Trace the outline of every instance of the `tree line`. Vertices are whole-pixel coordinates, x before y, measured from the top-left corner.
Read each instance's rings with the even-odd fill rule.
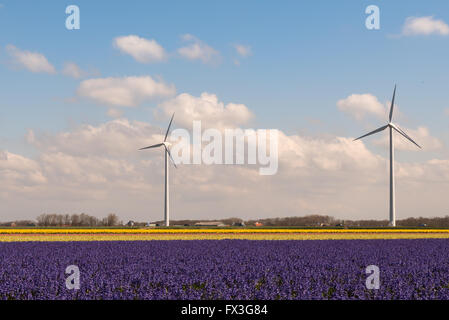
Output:
[[[16,221],[8,224],[14,224],[17,226],[31,226],[35,225],[40,226],[60,226],[58,227],[67,226],[85,227],[106,226],[118,226],[123,224],[117,215],[112,213],[101,219],[94,216],[83,213],[79,214],[42,214],[37,217],[36,222],[28,220]]]
[[[347,220],[337,219],[333,217],[324,215],[307,215],[309,216],[297,217],[273,218],[248,221],[246,224],[251,225],[259,222],[266,226],[280,227],[281,226],[296,226],[301,227],[326,226],[330,227],[334,226],[349,227],[360,227],[364,228],[375,227],[387,227],[390,221],[386,220]],[[397,220],[396,223],[397,227],[419,227],[442,228],[449,228],[449,216],[442,217],[428,217],[408,218]]]
[[[245,221],[240,218],[232,218],[208,220],[172,220],[170,225],[177,225],[182,226],[187,225],[192,226],[199,222],[204,222],[219,221],[226,225],[231,225],[242,222],[249,226],[255,226],[260,225],[270,227],[332,227],[336,226],[343,227],[384,227],[388,226],[388,220],[347,220],[337,219],[331,216],[325,215],[308,215],[306,216],[299,216],[276,218],[270,218],[249,220]],[[49,227],[53,226],[94,227],[102,227],[123,226],[123,223],[116,214],[112,213],[103,218],[99,218],[83,213],[79,214],[42,214],[34,220],[24,220],[0,223],[0,226],[38,226]],[[422,217],[397,220],[397,227],[420,227],[443,228],[449,228],[449,216],[443,217],[434,217],[428,218]],[[133,226],[145,226],[147,222],[135,222]],[[162,225],[164,221],[156,221],[155,223]]]
[[[117,215],[112,213],[101,219],[84,213],[79,214],[42,214],[37,217],[37,225],[40,226],[87,226],[91,227],[100,226],[115,226],[122,225],[122,223]]]

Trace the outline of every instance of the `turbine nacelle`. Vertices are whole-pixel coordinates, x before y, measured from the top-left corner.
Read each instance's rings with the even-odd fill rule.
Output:
[[[396,88],[396,84],[395,86],[393,96],[390,109],[389,117],[389,121],[386,125],[381,127],[362,136],[358,138],[354,139],[354,141],[355,141],[382,131],[386,129],[387,128],[391,128],[397,132],[405,138],[414,144],[418,147],[421,148],[421,146],[414,141],[408,134],[407,135],[403,129],[402,129],[397,125],[392,122],[394,107],[395,96]]]
[[[156,148],[163,146],[174,166],[177,168],[176,164],[170,152],[171,143],[167,141],[166,142],[169,133],[172,122],[174,117],[174,112],[173,114],[168,127],[163,142],[153,145],[139,149],[139,150],[143,150],[147,149]]]

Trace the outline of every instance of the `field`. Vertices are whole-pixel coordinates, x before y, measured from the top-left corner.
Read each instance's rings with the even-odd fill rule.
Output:
[[[407,240],[261,241],[236,240],[209,241],[146,241],[130,242],[126,241],[90,242],[46,242],[0,243],[0,259],[2,263],[0,274],[0,299],[7,299],[445,299],[449,298],[449,256],[449,240],[443,239]],[[366,276],[365,267],[374,264],[380,267],[381,283],[379,290],[368,290],[365,285]],[[79,290],[68,290],[65,286],[65,268],[69,265],[79,266],[81,286]]]
[[[449,299],[449,230],[411,229],[166,229],[36,229],[0,229],[0,299],[245,299]],[[80,273],[80,290],[71,290],[66,287],[66,268],[71,265],[78,266]],[[369,289],[366,285],[366,268],[371,265],[379,266],[380,276],[380,289]]]
[[[221,240],[225,239],[270,240],[332,240],[355,239],[418,239],[441,238],[449,238],[449,229],[321,229],[271,228],[256,229],[224,228],[207,229],[193,228],[184,229],[174,228],[143,229],[133,228],[122,229],[114,228],[104,228],[100,229],[88,228],[41,228],[7,229],[0,229],[0,242],[35,241],[128,241],[151,240]]]

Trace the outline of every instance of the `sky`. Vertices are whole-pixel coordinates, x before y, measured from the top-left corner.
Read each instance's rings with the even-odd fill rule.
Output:
[[[31,219],[42,213],[86,213],[100,217],[113,212],[124,220],[153,221],[163,217],[163,151],[136,152],[138,148],[160,141],[171,115],[175,110],[174,128],[191,128],[192,121],[200,120],[209,128],[279,129],[279,171],[273,176],[261,176],[256,165],[182,165],[171,169],[171,219],[259,218],[324,214],[345,219],[386,219],[388,215],[388,148],[386,132],[354,143],[354,138],[385,124],[394,86],[397,83],[394,120],[424,148],[418,149],[400,136],[396,136],[397,218],[449,215],[449,148],[449,3],[445,1],[168,1],[50,1],[38,3],[0,0],[0,221]],[[379,7],[379,29],[370,30],[364,25],[369,15],[365,11],[370,4]],[[80,29],[67,30],[68,5],[79,6]]]

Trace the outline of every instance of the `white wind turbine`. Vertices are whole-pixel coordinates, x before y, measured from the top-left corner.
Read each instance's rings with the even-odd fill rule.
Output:
[[[169,162],[168,158],[170,158],[175,168],[177,168],[169,150],[171,144],[168,142],[166,142],[170,129],[174,116],[174,112],[173,114],[168,127],[165,136],[164,141],[161,143],[139,149],[140,150],[155,148],[163,146],[165,150],[165,185],[164,212],[165,226],[169,227]]]
[[[389,116],[389,120],[388,124],[377,129],[354,140],[358,140],[371,135],[382,131],[389,127],[390,145],[390,219],[389,226],[396,226],[395,207],[395,188],[394,165],[394,141],[393,130],[397,132],[404,137],[420,148],[422,148],[411,138],[398,126],[392,122],[393,113],[396,88],[396,84],[395,86],[393,96],[391,104]]]

